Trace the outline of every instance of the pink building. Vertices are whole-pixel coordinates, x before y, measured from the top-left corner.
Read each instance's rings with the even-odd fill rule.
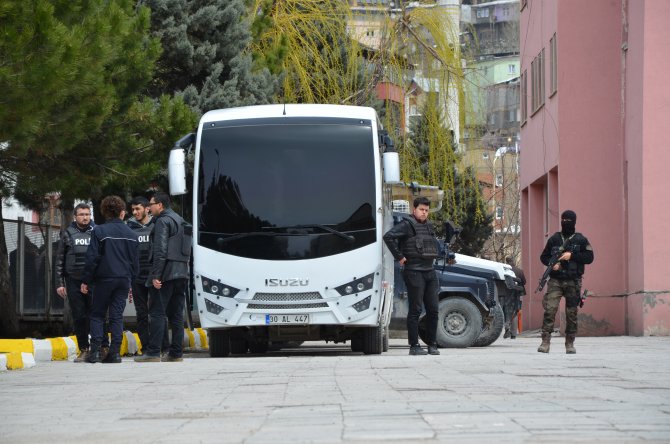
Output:
[[[579,315],[579,335],[670,335],[670,204],[666,201],[670,187],[670,140],[664,132],[670,124],[670,84],[666,75],[670,74],[670,0],[521,0],[520,32],[522,112],[520,173],[523,267],[529,280],[529,296],[524,298],[523,323],[525,329],[540,329],[543,314],[541,294],[532,294],[544,269],[539,256],[549,235],[560,230],[560,213],[567,208],[577,212],[577,230],[587,236],[595,250],[595,262],[586,269],[584,286],[591,294]],[[564,310],[558,323],[562,327]]]

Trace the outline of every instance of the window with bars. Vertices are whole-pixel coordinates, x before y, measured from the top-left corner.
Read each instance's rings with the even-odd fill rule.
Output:
[[[544,85],[545,87],[544,60],[544,47],[531,63],[531,86],[532,90],[531,97],[531,108],[533,113],[537,111],[545,102]]]
[[[525,69],[520,78],[520,98],[521,120],[521,124],[525,123],[527,119],[527,74]]]

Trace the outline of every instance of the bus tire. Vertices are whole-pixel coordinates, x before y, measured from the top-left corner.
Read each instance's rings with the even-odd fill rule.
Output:
[[[478,338],[477,338],[472,346],[483,347],[493,344],[499,337],[504,327],[504,316],[502,308],[500,304],[496,304],[491,310],[490,315],[492,318],[488,324],[484,326],[484,327]]]
[[[209,342],[209,349],[211,357],[225,357],[229,356],[230,352],[230,347],[229,332],[222,330],[208,330]]]
[[[448,297],[440,301],[439,308],[438,322],[436,339],[439,346],[445,348],[464,348],[472,346],[480,334],[482,330],[483,323],[481,313],[474,303],[462,297]]]
[[[388,328],[384,328],[383,340],[382,349],[383,352],[387,352],[389,349],[389,332]]]
[[[383,347],[383,326],[378,326],[376,327],[369,327],[364,329],[363,334],[363,350],[362,350],[364,354],[381,354]]]

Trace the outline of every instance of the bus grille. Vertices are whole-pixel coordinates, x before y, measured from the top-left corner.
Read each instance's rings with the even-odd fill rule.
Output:
[[[294,309],[301,309],[320,308],[324,308],[328,307],[328,304],[324,302],[320,303],[304,304],[258,304],[251,303],[247,305],[247,309],[261,309],[265,310],[282,309],[287,309],[285,310]]]
[[[296,301],[302,301],[323,299],[320,293],[316,292],[308,292],[304,293],[257,293],[253,296],[252,300],[257,301],[283,301],[287,302]]]

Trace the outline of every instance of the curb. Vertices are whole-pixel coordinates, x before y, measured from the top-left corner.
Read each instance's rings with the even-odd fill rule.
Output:
[[[0,339],[0,371],[21,369],[34,367],[39,362],[74,360],[78,355],[80,351],[78,347],[76,336],[43,339]],[[208,350],[208,340],[206,331],[201,328],[197,328],[192,331],[184,328],[184,337],[183,346],[185,350]],[[137,333],[124,330],[120,350],[122,356],[136,355],[142,352],[142,345]]]

